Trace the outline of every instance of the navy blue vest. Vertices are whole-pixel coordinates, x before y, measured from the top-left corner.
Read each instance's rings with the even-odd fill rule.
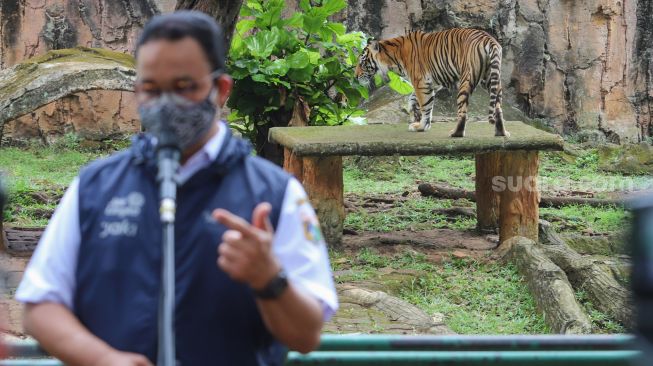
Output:
[[[250,145],[228,133],[218,156],[210,166],[198,172],[178,189],[178,204],[175,227],[176,293],[176,350],[181,366],[208,365],[277,365],[283,362],[285,350],[266,330],[256,306],[252,291],[248,286],[231,280],[217,265],[217,247],[226,228],[213,220],[210,214],[214,208],[224,208],[250,221],[253,208],[260,202],[267,201],[273,205],[271,220],[276,227],[289,175],[265,160],[251,156]],[[153,149],[147,136],[138,136],[130,149],[91,164],[80,172],[79,207],[81,238],[76,276],[77,287],[74,298],[74,313],[91,332],[119,350],[141,353],[155,363],[157,352],[157,317],[161,274],[162,232],[158,211],[158,189]]]

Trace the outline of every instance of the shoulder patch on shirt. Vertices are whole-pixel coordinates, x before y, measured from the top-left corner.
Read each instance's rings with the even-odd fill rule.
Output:
[[[323,240],[323,238],[320,227],[318,221],[314,215],[310,215],[306,213],[302,213],[301,217],[304,234],[307,240],[317,245]]]

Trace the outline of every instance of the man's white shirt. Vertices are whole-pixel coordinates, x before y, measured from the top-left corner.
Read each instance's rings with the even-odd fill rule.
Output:
[[[287,273],[290,282],[300,290],[313,296],[322,304],[324,319],[328,320],[338,308],[337,297],[324,241],[319,233],[316,215],[301,184],[292,177],[287,185],[272,245],[273,252]],[[76,288],[75,276],[81,237],[78,204],[79,179],[75,178],[61,200],[40,240],[38,245],[26,269],[22,280],[16,293],[16,300],[25,303],[53,302],[62,304],[72,310],[74,293]],[[178,179],[181,185],[200,170],[208,165],[216,158],[225,138],[228,126],[223,122],[219,122],[218,132],[201,149],[188,159],[178,172]]]

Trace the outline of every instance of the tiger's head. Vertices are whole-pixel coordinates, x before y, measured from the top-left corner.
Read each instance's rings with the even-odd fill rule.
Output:
[[[369,40],[366,46],[359,57],[358,63],[355,70],[355,75],[360,84],[368,85],[380,68],[379,62],[377,61],[380,47],[379,46],[379,42],[375,40]]]

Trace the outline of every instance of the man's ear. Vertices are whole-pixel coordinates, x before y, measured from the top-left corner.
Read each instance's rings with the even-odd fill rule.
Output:
[[[215,79],[215,84],[217,88],[218,92],[216,103],[221,109],[223,107],[231,92],[233,84],[233,79],[227,74],[222,74]]]

